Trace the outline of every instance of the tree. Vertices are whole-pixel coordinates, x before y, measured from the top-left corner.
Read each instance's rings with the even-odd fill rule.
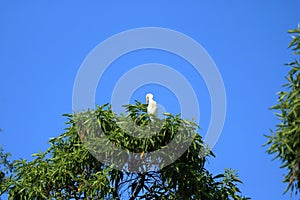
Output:
[[[11,173],[12,167],[12,162],[8,159],[10,156],[10,154],[9,153],[5,153],[3,149],[0,144],[0,184],[4,181],[6,177],[5,177],[10,171]]]
[[[13,161],[12,163],[9,159],[10,155],[9,153],[5,153],[1,145],[0,146],[0,185],[2,185],[7,179],[7,177],[6,176],[12,171],[13,167]],[[1,128],[0,130],[1,132]]]
[[[284,182],[288,183],[288,186],[285,192],[291,189],[291,192],[295,191],[296,195],[300,188],[300,119],[300,62],[299,57],[292,62],[286,65],[291,68],[286,77],[287,83],[282,86],[286,89],[277,93],[278,97],[278,104],[270,108],[273,110],[275,110],[279,113],[276,113],[280,123],[276,125],[276,130],[275,132],[271,130],[271,135],[268,135],[268,142],[264,145],[270,145],[266,152],[270,154],[276,154],[274,159],[278,159],[282,162],[281,168],[284,168],[288,170],[288,172],[285,176]],[[300,23],[297,29],[288,31],[288,33],[292,34],[292,40],[288,47],[293,49],[295,56],[300,55]]]
[[[108,104],[100,106],[93,110],[71,115],[67,114],[68,119],[66,132],[58,137],[50,139],[50,148],[45,152],[34,154],[35,159],[30,162],[23,160],[16,161],[14,165],[13,176],[1,185],[1,193],[7,192],[11,199],[98,199],[201,199],[205,200],[250,199],[242,197],[237,185],[241,182],[233,170],[226,169],[224,173],[215,176],[205,169],[205,162],[209,156],[214,156],[212,152],[206,148],[200,135],[196,133],[197,125],[190,121],[183,120],[178,115],[174,116],[167,113],[164,120],[156,119],[162,126],[160,130],[154,128],[146,110],[146,105],[136,101],[136,105],[126,105],[128,115],[117,117]],[[113,165],[97,160],[92,151],[94,147],[85,144],[89,141],[97,141],[97,145],[102,142],[97,137],[100,131],[113,143],[129,152],[136,152],[138,157],[142,157],[144,153],[165,147],[175,136],[181,128],[186,131],[195,134],[192,143],[184,153],[173,163],[159,170],[136,172],[116,169]],[[127,118],[135,122],[135,126],[130,128],[138,129],[151,125],[151,130],[155,133],[149,138],[136,138],[120,127]],[[127,163],[121,167],[130,167],[131,163]],[[137,162],[137,158],[130,158]]]

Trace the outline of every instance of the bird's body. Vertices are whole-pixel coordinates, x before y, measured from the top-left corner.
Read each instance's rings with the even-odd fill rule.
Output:
[[[150,115],[150,119],[151,119],[151,115],[156,117],[158,113],[158,111],[156,101],[153,100],[153,95],[149,93],[149,94],[146,95],[146,103],[148,103],[147,109],[147,113]]]

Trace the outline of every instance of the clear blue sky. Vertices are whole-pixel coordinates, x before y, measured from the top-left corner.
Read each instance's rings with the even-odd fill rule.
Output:
[[[19,2],[11,1],[1,1],[0,6],[0,117],[0,126],[3,130],[0,135],[0,143],[6,151],[11,152],[14,159],[23,158],[29,159],[32,153],[46,150],[48,146],[47,142],[50,137],[57,136],[64,132],[66,119],[60,115],[72,112],[72,94],[74,81],[80,65],[92,49],[110,36],[129,29],[151,26],[169,28],[183,33],[191,37],[204,47],[216,63],[223,78],[227,97],[227,115],[222,135],[213,150],[216,155],[216,159],[211,159],[207,166],[213,173],[222,173],[224,168],[236,169],[244,183],[241,187],[243,194],[259,200],[268,199],[297,199],[296,197],[290,198],[289,194],[281,196],[286,186],[281,182],[285,171],[278,168],[281,164],[265,153],[266,148],[261,147],[267,141],[263,134],[268,134],[278,121],[268,108],[276,103],[276,93],[285,81],[284,77],[288,69],[282,65],[293,60],[292,52],[286,48],[291,39],[286,30],[296,28],[300,20],[299,10],[300,4],[299,0],[283,1],[239,1],[213,1],[202,3],[191,1],[187,3],[171,1],[148,1],[144,4],[139,1],[113,1],[106,3],[91,1],[87,3],[76,1],[54,1],[45,3],[34,1]],[[180,61],[176,58],[150,51],[119,59],[107,73],[97,90],[96,103],[101,104],[109,101],[111,89],[122,74],[118,69],[118,65],[134,66],[150,62],[162,62],[180,69]],[[201,122],[202,132],[206,131],[210,116],[210,103],[207,91],[203,91],[203,96],[200,91],[197,95],[201,104]],[[177,101],[168,102],[167,90],[163,89],[156,93],[156,100],[169,110],[176,112]],[[144,102],[144,92],[148,90],[154,93],[157,88],[148,85],[136,91],[132,97]],[[181,73],[189,73],[187,68],[181,67]]]

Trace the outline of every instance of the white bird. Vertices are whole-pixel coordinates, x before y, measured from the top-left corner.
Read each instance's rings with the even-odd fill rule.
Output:
[[[153,94],[149,93],[146,96],[146,103],[148,103],[147,110],[147,112],[150,116],[151,121],[153,121],[151,117],[151,115],[156,117],[158,113],[158,110],[157,106],[156,101],[153,100]]]

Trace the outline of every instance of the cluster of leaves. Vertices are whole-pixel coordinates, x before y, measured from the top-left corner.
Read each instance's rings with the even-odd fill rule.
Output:
[[[7,175],[11,172],[13,167],[13,163],[9,160],[10,155],[9,153],[5,153],[2,147],[0,145],[0,184],[3,183],[6,178],[6,174]]]
[[[286,168],[288,171],[284,181],[288,183],[288,186],[285,192],[286,192],[290,189],[292,193],[294,190],[296,194],[300,190],[300,59],[294,61],[286,65],[291,68],[286,78],[288,82],[282,86],[286,89],[286,90],[278,92],[278,104],[270,108],[279,112],[276,114],[281,123],[276,126],[276,132],[271,131],[272,135],[268,136],[268,141],[265,145],[270,145],[267,151],[270,154],[275,154],[275,159],[279,158],[282,163],[282,168]],[[300,23],[297,29],[288,31],[292,36],[292,40],[288,47],[293,50],[296,55],[300,55]]]
[[[0,184],[2,184],[7,175],[11,172],[13,167],[13,163],[9,160],[10,155],[9,153],[5,153],[1,145],[0,146]],[[1,128],[0,130],[1,132]]]
[[[97,132],[103,133],[111,143],[130,152],[136,152],[139,156],[165,146],[175,137],[176,133],[182,125],[191,127],[185,130],[196,131],[198,127],[194,123],[183,120],[178,116],[167,114],[162,124],[163,128],[155,133],[149,138],[136,138],[120,127],[119,120],[109,105],[103,105],[91,111],[87,111],[80,115],[67,115],[69,126],[64,134],[58,137],[50,139],[51,146],[46,152],[34,154],[35,159],[31,161],[21,160],[15,162],[12,176],[0,184],[0,195],[6,191],[11,199],[110,199],[201,199],[205,200],[250,199],[242,197],[237,185],[241,182],[234,171],[228,170],[221,174],[215,176],[204,168],[207,156],[214,156],[209,149],[205,148],[201,137],[197,133],[191,144],[185,152],[174,162],[160,170],[138,172],[136,173],[124,170],[118,170],[113,166],[99,161],[93,154],[93,146],[86,146],[85,142],[91,141],[104,142],[97,140]],[[128,113],[128,117],[134,121],[137,127],[147,126],[151,121],[146,112],[146,104],[138,103],[126,106]],[[128,162],[126,166],[131,166]]]

